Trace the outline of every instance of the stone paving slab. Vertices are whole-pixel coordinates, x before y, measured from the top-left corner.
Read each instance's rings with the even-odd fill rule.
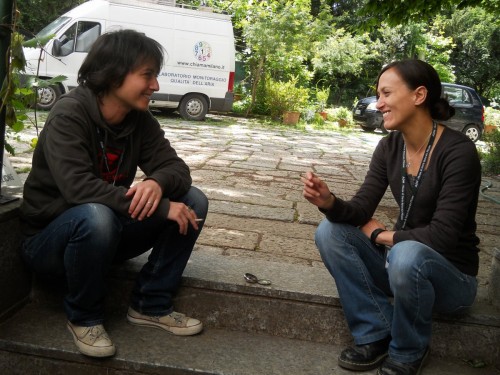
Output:
[[[314,246],[314,229],[324,216],[303,198],[300,176],[309,170],[319,174],[339,197],[349,199],[363,182],[372,154],[382,135],[378,133],[365,133],[358,129],[347,131],[300,131],[293,128],[267,127],[257,125],[251,120],[210,115],[206,122],[181,121],[174,116],[158,118],[171,144],[191,168],[194,184],[205,191],[210,200],[209,214],[200,239],[200,245],[226,256],[237,257],[249,257],[290,264],[305,264],[315,267],[323,267]],[[477,233],[481,240],[480,267],[478,278],[481,296],[487,296],[485,290],[489,288],[493,249],[498,246],[498,226],[500,215],[497,202],[500,198],[500,177],[485,177],[484,184],[493,184],[480,197],[477,217],[478,227]],[[8,140],[17,149],[17,155],[10,158],[14,167],[21,171],[20,178],[25,179],[31,160],[30,140],[37,136],[34,126],[28,126],[22,134]],[[398,214],[398,206],[388,191],[383,198],[375,216],[389,226],[393,225]],[[40,120],[39,127],[44,125]]]

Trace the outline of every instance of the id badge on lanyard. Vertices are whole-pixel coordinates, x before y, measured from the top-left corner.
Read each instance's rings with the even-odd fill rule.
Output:
[[[402,161],[401,176],[401,187],[400,210],[400,218],[401,226],[400,230],[404,230],[416,195],[421,182],[424,170],[428,160],[429,155],[433,145],[437,131],[437,126],[436,122],[433,122],[433,127],[432,132],[416,177],[414,185],[411,189],[412,193],[406,211],[405,208],[406,182],[408,178],[406,171],[406,145],[403,141]],[[391,249],[386,247],[385,261],[385,267],[388,268],[388,256]]]

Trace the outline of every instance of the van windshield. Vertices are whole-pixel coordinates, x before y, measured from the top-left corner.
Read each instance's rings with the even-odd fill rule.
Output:
[[[57,33],[57,31],[70,21],[71,17],[64,17],[64,16],[58,18],[45,27],[40,31],[36,34],[36,37],[40,39],[44,38],[50,35]]]

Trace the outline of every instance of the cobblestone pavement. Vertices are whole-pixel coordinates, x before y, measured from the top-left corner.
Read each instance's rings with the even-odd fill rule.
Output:
[[[339,197],[348,198],[353,195],[364,179],[373,150],[382,136],[378,133],[365,133],[357,129],[346,131],[301,131],[291,128],[275,128],[260,126],[246,119],[217,116],[210,116],[207,122],[185,122],[173,117],[158,117],[172,145],[191,168],[194,184],[206,193],[210,201],[209,215],[195,251],[204,251],[231,257],[256,257],[270,261],[308,265],[312,267],[323,267],[313,239],[315,229],[323,215],[302,197],[300,175],[310,170],[321,176]],[[480,288],[479,298],[487,298],[486,294],[492,261],[493,248],[498,245],[499,206],[491,199],[481,194],[477,216],[478,234],[481,240],[481,262],[479,278]],[[32,130],[23,133],[16,142],[17,155],[9,158],[14,167],[22,173],[30,167],[32,153],[25,146],[33,134]],[[397,205],[390,193],[386,193],[375,216],[389,227],[393,225],[398,213]],[[500,197],[500,177],[491,177],[484,180],[485,185],[490,182],[493,186],[484,193],[498,201]],[[20,173],[22,179],[26,174]]]

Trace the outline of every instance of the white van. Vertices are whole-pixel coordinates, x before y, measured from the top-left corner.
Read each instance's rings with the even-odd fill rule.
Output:
[[[24,50],[27,61],[27,74],[44,78],[51,78],[61,75],[68,76],[62,84],[46,89],[40,89],[38,105],[40,109],[50,109],[60,95],[77,86],[77,77],[78,71],[90,48],[100,34],[117,29],[133,29],[141,32],[161,43],[166,52],[164,65],[158,77],[160,90],[153,95],[150,106],[168,109],[178,109],[183,118],[191,120],[202,120],[208,111],[230,111],[232,107],[235,66],[234,34],[230,16],[213,12],[208,8],[193,9],[178,5],[174,1],[160,0],[89,0],[61,16],[38,33],[38,37],[56,35],[41,49],[28,48]]]

